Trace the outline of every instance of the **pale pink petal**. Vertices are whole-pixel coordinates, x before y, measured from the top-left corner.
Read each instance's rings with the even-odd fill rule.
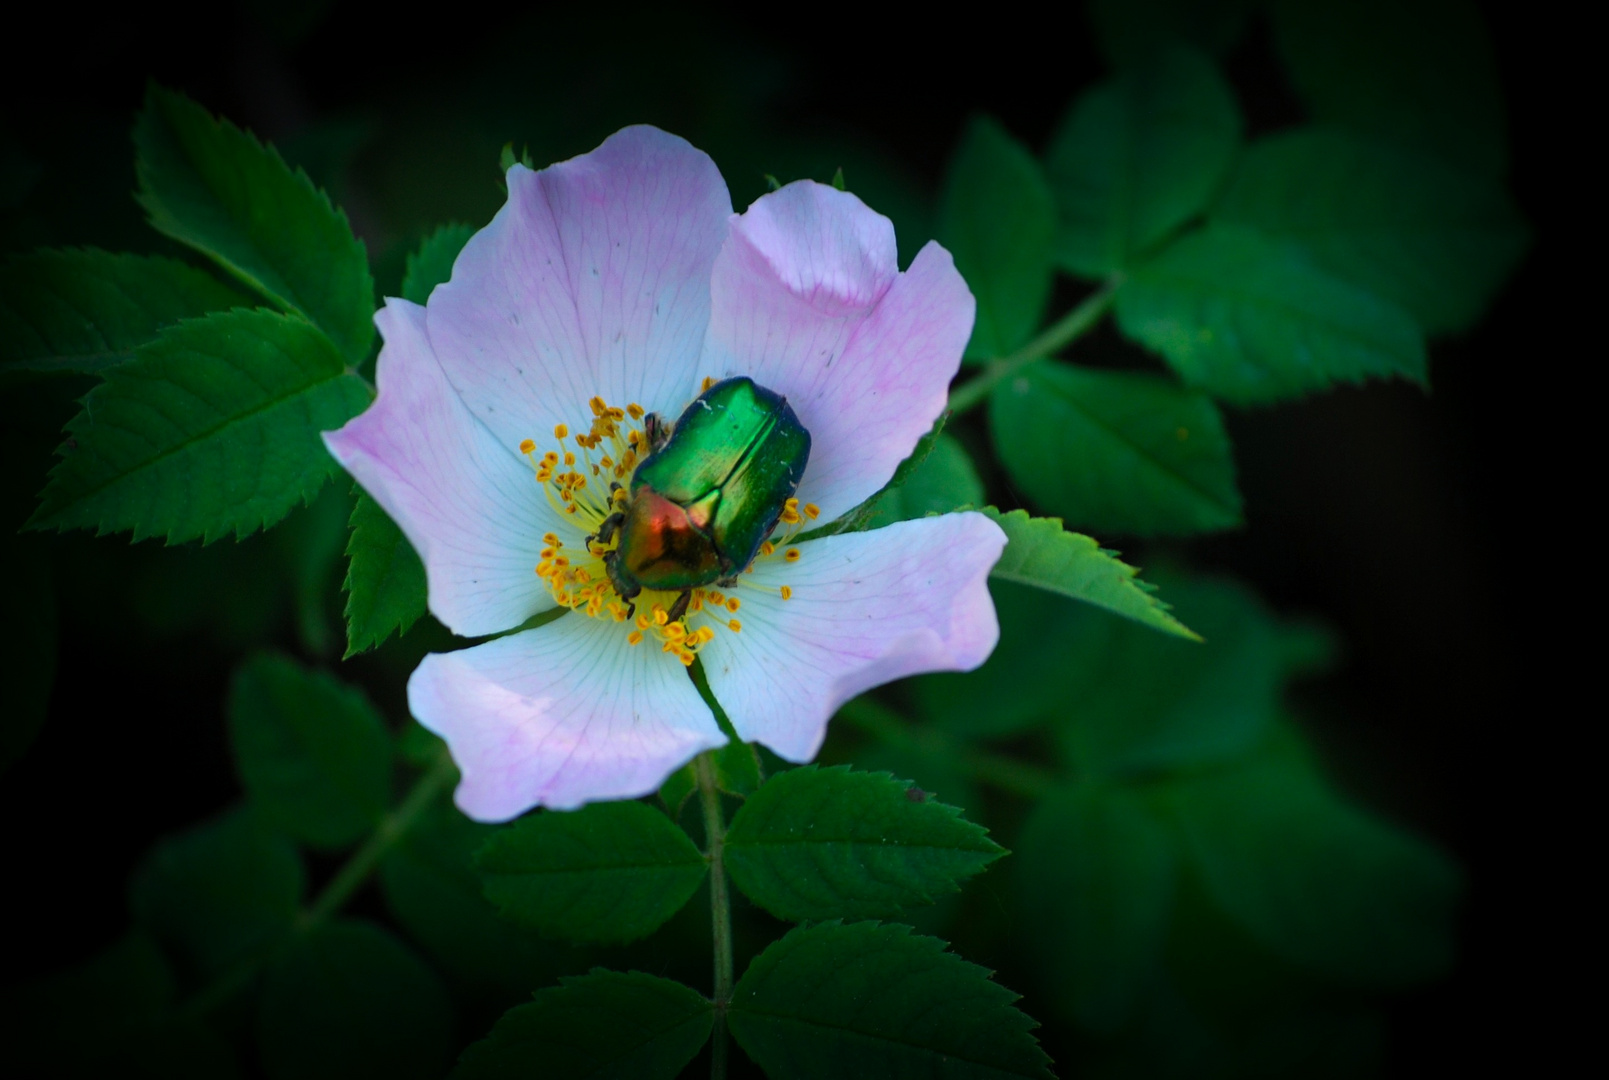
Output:
[[[881,488],[941,412],[972,327],[975,303],[947,251],[932,242],[922,249],[906,273],[898,274],[892,225],[853,195],[802,180],[757,200],[734,224],[715,266],[711,287],[712,315],[705,347],[704,374],[719,377],[742,374],[785,396],[812,437],[811,457],[797,494],[803,502],[818,504],[826,521],[836,518]]]
[[[384,344],[377,362],[378,397],[368,410],[323,438],[331,453],[398,524],[426,566],[430,610],[453,632],[470,637],[509,629],[555,604],[536,572],[543,535],[560,523],[543,498],[531,465],[476,421],[449,385],[425,332],[425,308],[394,298],[375,316]]]
[[[616,407],[634,403],[674,415],[698,392],[700,350],[709,314],[709,273],[728,227],[731,199],[711,158],[685,141],[654,128],[639,126],[618,131],[592,153],[534,172],[517,165],[507,173],[509,198],[490,224],[470,240],[456,262],[451,280],[433,292],[428,313],[430,335],[451,381],[475,415],[511,446],[528,437],[546,446],[555,425],[590,423],[588,401],[597,394]]]
[[[800,561],[761,560],[739,589],[741,632],[720,631],[701,653],[711,689],[744,741],[761,741],[786,760],[808,762],[820,748],[828,720],[841,704],[874,686],[925,671],[970,671],[984,662],[998,641],[998,622],[985,579],[1007,541],[999,527],[979,513],[962,513],[897,523],[878,530],[827,537],[800,545]],[[792,598],[784,601],[776,591],[781,584],[792,588]]]
[[[671,772],[698,753],[727,742],[680,662],[648,643],[628,646],[625,625],[568,613],[550,624],[457,652],[427,655],[408,683],[409,708],[422,725],[444,737],[463,776],[454,799],[467,816],[483,821],[506,821],[537,805],[569,810],[591,801],[638,797],[656,790]]]

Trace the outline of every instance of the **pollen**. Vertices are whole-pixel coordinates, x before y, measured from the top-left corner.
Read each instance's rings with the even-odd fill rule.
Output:
[[[742,625],[740,621],[736,619],[732,619],[727,623],[728,628],[734,633],[742,632]]]
[[[724,606],[729,612],[736,614],[741,605],[741,601],[736,596],[725,599]]]
[[[528,438],[521,441],[519,445],[519,450],[522,455],[528,455],[534,452],[536,445],[534,441]]]
[[[567,426],[561,423],[554,428],[554,438],[562,440],[568,436],[569,430]]]
[[[793,597],[793,592],[790,586],[786,585],[782,585],[780,588],[780,595],[783,600],[789,600]]]
[[[798,562],[801,556],[798,548],[789,547],[784,553],[784,558],[786,562],[793,563]]]
[[[813,521],[819,518],[820,514],[820,509],[816,504],[808,503],[803,506],[804,516],[809,520]]]

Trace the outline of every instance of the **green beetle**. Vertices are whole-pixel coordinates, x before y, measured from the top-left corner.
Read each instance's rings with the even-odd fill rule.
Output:
[[[778,522],[807,465],[811,439],[785,398],[743,376],[712,384],[691,403],[667,433],[654,413],[644,418],[651,453],[633,472],[626,508],[606,518],[593,538],[606,543],[618,534],[619,544],[604,557],[605,569],[617,593],[629,603],[644,589],[681,592],[668,614],[673,621],[685,613],[693,588],[724,583],[746,568]]]

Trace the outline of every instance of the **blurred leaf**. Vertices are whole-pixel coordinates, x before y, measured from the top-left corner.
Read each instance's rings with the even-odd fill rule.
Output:
[[[1074,274],[1099,278],[1128,267],[1205,209],[1226,177],[1240,141],[1242,122],[1232,93],[1210,60],[1191,49],[1175,46],[1159,50],[1142,65],[1085,93],[1076,101],[1047,149],[1047,168],[1062,222],[1056,249],[1059,264]]]
[[[874,529],[898,521],[920,518],[933,513],[947,513],[962,507],[982,503],[984,496],[984,486],[968,453],[956,439],[942,432],[936,436],[927,455],[910,469],[899,487],[891,486],[870,505],[863,528]]]
[[[1117,324],[1125,334],[1161,354],[1186,382],[1238,404],[1260,404],[1324,389],[1337,382],[1361,383],[1368,378],[1398,376],[1423,384],[1427,376],[1423,336],[1404,310],[1317,268],[1291,246],[1243,228],[1214,223],[1174,243],[1155,258],[1136,269],[1116,295]]]
[[[446,742],[439,736],[425,728],[410,716],[396,739],[395,749],[399,758],[422,769],[427,768],[448,754]]]
[[[1016,510],[1003,514],[991,506],[980,509],[1005,531],[1009,543],[991,573],[991,577],[1051,591],[1101,607],[1165,633],[1195,640],[1196,634],[1168,613],[1170,606],[1154,597],[1151,588],[1137,578],[1138,571],[1099,547],[1090,537],[1065,531],[1059,519],[1030,517],[1025,511]]]
[[[822,769],[808,765],[778,775],[748,799],[733,820],[726,839],[725,864],[737,888],[770,913],[790,921],[891,916],[959,890],[960,884],[1006,852],[980,826],[964,819],[958,809],[926,798],[908,783],[880,773],[854,772],[843,766]]]
[[[1461,872],[1441,850],[1340,799],[1299,751],[1279,746],[1240,767],[1177,781],[1172,798],[1191,853],[1214,899],[1255,938],[1277,955],[1354,984],[1404,986],[1444,973],[1453,956],[1454,913],[1462,890]]]
[[[714,757],[716,785],[720,791],[740,797],[746,797],[754,793],[761,785],[763,781],[760,762],[756,745],[732,738],[726,745],[718,749]]]
[[[415,1078],[434,1080],[445,1073],[452,1060],[454,1019],[447,995],[434,973],[393,935],[375,925],[357,920],[338,920],[294,936],[269,966],[257,1017],[257,1036],[263,1071],[272,1080],[405,1080]]]
[[[1017,996],[990,980],[988,971],[947,952],[939,939],[911,936],[907,927],[866,922],[844,925],[833,922],[794,929],[755,958],[736,986],[727,1020],[738,1043],[772,1080],[894,1080],[935,1077],[961,1078],[1049,1077],[1048,1061],[1031,1032],[1034,1022],[1013,1005]]]
[[[1109,1033],[1126,1022],[1159,965],[1173,904],[1177,861],[1173,838],[1137,795],[1122,788],[1082,783],[1057,791],[1038,805],[1025,825],[1016,862],[1017,886],[1027,924],[1038,928],[1034,955],[1063,1012],[1088,1029]]]
[[[1040,361],[998,385],[990,398],[990,420],[997,452],[1015,484],[1040,505],[1082,528],[1140,535],[1181,534],[1227,529],[1242,523],[1241,504],[1231,447],[1217,408],[1205,394],[1180,388],[1172,381],[1147,374],[1090,370]]]
[[[272,532],[272,540],[279,548],[292,588],[298,635],[302,647],[310,656],[324,657],[332,653],[334,644],[332,599],[337,587],[336,567],[348,534],[348,521],[353,511],[353,496],[340,485],[332,485],[322,490],[310,505],[290,515],[281,527]]]
[[[188,98],[152,85],[134,128],[140,201],[156,230],[200,252],[282,309],[302,315],[329,336],[349,365],[364,360],[373,339],[374,290],[363,245],[354,238],[346,219],[300,170],[289,170],[277,152],[227,121],[217,120]]]
[[[160,329],[184,319],[246,303],[243,296],[207,275],[172,259],[109,253],[93,249],[63,249],[13,256],[0,266],[0,380],[8,380],[21,373],[92,372],[131,359],[136,347],[154,338]]]
[[[391,800],[391,746],[384,724],[360,689],[342,684],[324,672],[308,669],[281,655],[257,654],[237,670],[230,693],[229,728],[236,766],[246,791],[267,819],[306,844],[333,849],[356,842],[382,819]]]
[[[686,835],[657,810],[637,801],[594,803],[574,812],[547,811],[531,815],[499,830],[475,857],[486,895],[509,918],[551,936],[575,942],[625,942],[650,934],[689,900],[707,873],[707,860]]]
[[[1230,760],[1247,752],[1265,738],[1278,713],[1285,676],[1279,625],[1251,593],[1232,582],[1210,579],[1168,582],[1169,593],[1180,611],[1205,638],[1202,644],[1180,642],[1110,620],[1094,620],[1063,660],[1054,679],[1064,695],[1058,735],[1071,763],[1079,774],[1130,776]]]
[[[519,1076],[537,1076],[558,1080],[674,1080],[708,1040],[715,1016],[711,1003],[682,984],[639,972],[619,973],[595,968],[589,975],[562,978],[560,986],[538,991],[534,1001],[505,1012],[487,1037],[469,1047],[452,1075],[455,1080],[475,1080]]]
[[[1101,50],[1109,65],[1120,70],[1142,65],[1169,46],[1178,43],[1193,45],[1207,53],[1222,56],[1240,39],[1251,5],[1247,0],[1091,0],[1087,7]]]
[[[1040,165],[1029,151],[989,117],[973,118],[949,165],[941,205],[938,233],[977,300],[976,321],[964,356],[975,361],[1006,355],[1027,341],[1039,326],[1052,283],[1051,254],[1056,228],[1055,207]]]
[[[415,941],[450,972],[473,987],[516,992],[522,997],[556,968],[562,957],[552,946],[503,918],[482,895],[480,877],[474,867],[472,854],[498,831],[495,827],[472,822],[452,805],[432,807],[382,860],[379,870],[381,887],[390,910]]]
[[[422,561],[392,519],[368,494],[354,487],[356,497],[350,520],[351,532],[346,551],[349,562],[344,587],[346,592],[347,646],[344,659],[378,646],[394,632],[405,633],[426,611],[427,594],[426,577]]]
[[[435,287],[448,281],[458,254],[476,230],[471,226],[454,223],[440,226],[425,239],[417,250],[408,255],[401,291],[403,298],[421,305],[425,304]]]
[[[1465,0],[1271,0],[1269,7],[1276,46],[1294,84],[1317,119],[1381,138],[1411,150],[1439,154],[1451,162],[1496,177],[1506,171],[1508,155],[1503,100],[1491,43],[1478,7]]]
[[[260,310],[217,314],[171,327],[138,351],[136,359],[107,370],[105,380],[84,399],[83,409],[68,425],[69,435],[29,527],[54,529],[93,528],[98,534],[132,529],[135,541],[157,535],[175,544],[199,537],[210,542],[233,531],[237,539],[277,522],[299,502],[307,503],[337,467],[320,440],[320,432],[338,427],[369,404],[370,391],[346,370],[325,336],[301,319]]]
[[[302,863],[292,842],[263,824],[249,807],[241,807],[158,843],[138,867],[130,886],[130,904],[135,920],[180,956],[203,978],[215,976],[246,957],[275,943],[290,929],[298,916],[306,885]]]
[[[1320,267],[1407,309],[1429,333],[1468,329],[1512,270],[1528,243],[1527,230],[1510,200],[1495,179],[1455,169],[1428,155],[1367,142],[1337,130],[1308,127],[1273,136],[1252,144],[1214,217],[1296,243]]]
[[[691,761],[671,774],[662,785],[658,793],[665,805],[673,822],[678,820],[687,799],[697,791],[697,780],[695,763]]]
[[[7,569],[10,580],[0,594],[0,773],[23,756],[34,741],[45,719],[56,677],[58,644],[58,616],[49,552],[32,538],[19,536],[0,530],[0,561]]]

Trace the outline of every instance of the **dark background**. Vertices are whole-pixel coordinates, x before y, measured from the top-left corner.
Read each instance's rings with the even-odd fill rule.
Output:
[[[1077,8],[1051,21],[997,4],[863,21],[864,5],[772,5],[677,12],[598,6],[590,12],[459,0],[427,11],[357,3],[141,11],[41,8],[29,33],[8,36],[0,133],[42,171],[27,198],[0,211],[3,250],[81,243],[117,250],[167,251],[134,206],[130,123],[149,76],[274,141],[329,186],[369,246],[382,292],[397,289],[404,254],[431,225],[454,216],[481,225],[501,201],[495,154],[504,141],[529,145],[537,164],[587,150],[621,123],[651,120],[714,153],[741,207],[763,190],[763,172],[827,177],[836,164],[875,208],[895,210],[907,254],[965,118],[981,109],[1038,150],[1074,94],[1105,73]],[[1557,835],[1543,763],[1564,756],[1586,717],[1542,709],[1530,686],[1557,682],[1564,625],[1542,611],[1579,584],[1548,542],[1559,534],[1539,450],[1550,438],[1541,365],[1570,374],[1584,363],[1541,329],[1558,323],[1570,203],[1558,195],[1557,93],[1536,74],[1551,56],[1549,32],[1528,6],[1486,6],[1510,110],[1513,190],[1536,235],[1531,251],[1482,324],[1463,338],[1432,343],[1432,393],[1397,384],[1344,389],[1275,409],[1229,414],[1248,512],[1244,531],[1162,549],[1119,543],[1142,564],[1157,556],[1235,573],[1287,613],[1316,615],[1337,629],[1346,650],[1339,671],[1303,690],[1302,709],[1344,788],[1452,849],[1471,874],[1461,958],[1451,977],[1392,1005],[1392,1074],[1445,1074],[1463,1062],[1537,1064],[1538,1043],[1509,1036],[1544,1026],[1553,989],[1539,959],[1566,938],[1570,901],[1548,899],[1547,843]],[[38,744],[0,779],[0,820],[19,824],[8,838],[10,927],[0,982],[32,976],[92,955],[125,928],[124,879],[154,838],[210,814],[236,797],[219,707],[238,648],[228,623],[176,614],[163,628],[119,616],[125,586],[170,553],[104,554],[124,539],[71,536],[56,560],[63,635],[51,715]],[[1226,60],[1253,135],[1299,119],[1300,111],[1257,23]],[[247,595],[238,633],[298,646],[294,620],[263,583],[234,582]],[[38,490],[48,460],[14,430],[5,467],[7,493]],[[401,674],[358,663],[344,666],[399,716]],[[228,557],[207,552],[183,587],[202,595],[231,580]],[[48,434],[69,416],[70,403],[46,398],[29,421]],[[1080,346],[1080,357],[1126,348],[1109,331]],[[27,505],[7,497],[7,527]],[[171,584],[175,561],[149,580]]]

